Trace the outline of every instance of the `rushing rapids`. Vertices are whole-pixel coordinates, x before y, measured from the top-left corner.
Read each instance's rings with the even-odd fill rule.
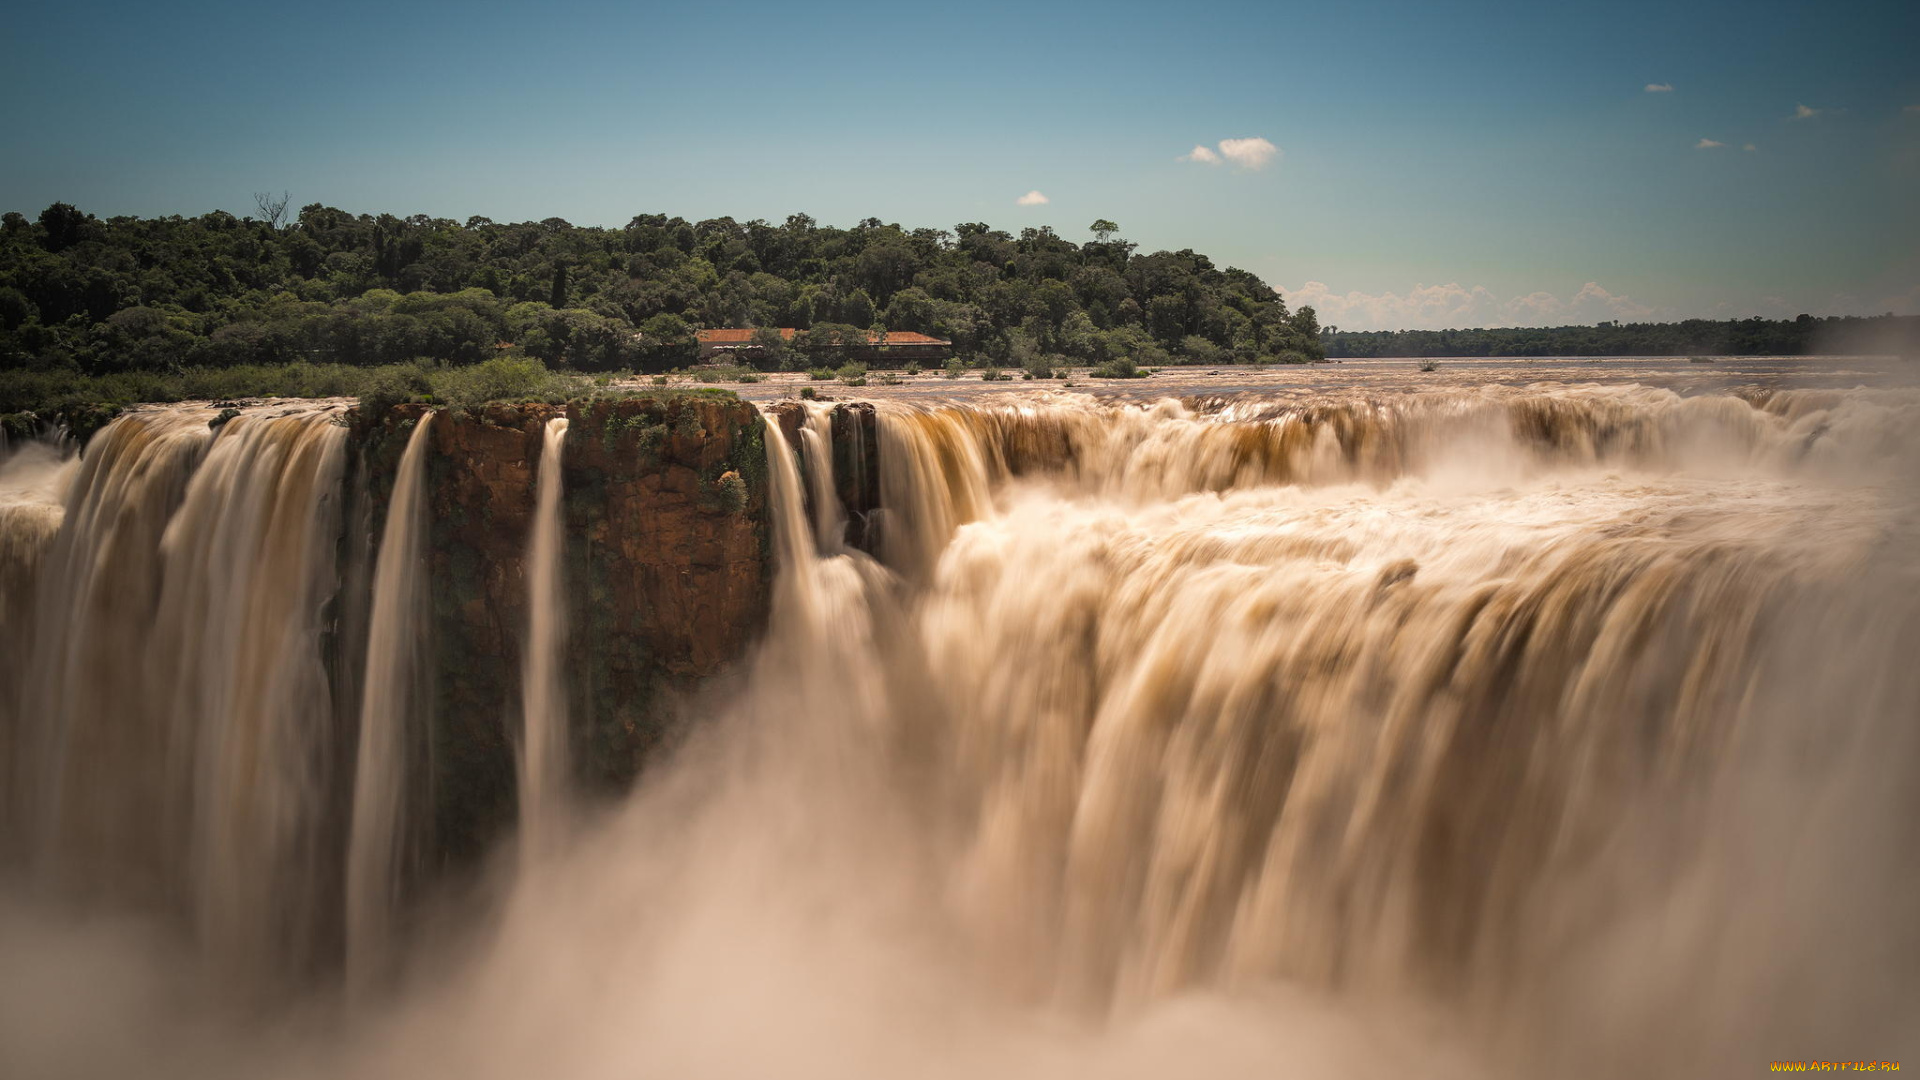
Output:
[[[0,615],[4,617],[5,852],[23,897],[0,909],[0,945],[22,958],[0,983],[0,1045],[19,1046],[13,1074],[370,1075],[1165,1075],[1349,1069],[1365,1075],[1743,1075],[1776,1058],[1901,1058],[1920,1023],[1920,936],[1912,924],[1920,590],[1913,480],[1920,458],[1920,397],[1899,389],[1708,394],[1586,386],[1218,398],[1128,406],[1044,393],[987,405],[880,406],[871,462],[844,407],[784,405],[765,424],[775,588],[768,628],[739,685],[687,704],[699,724],[621,805],[565,813],[566,698],[556,649],[594,623],[556,559],[561,499],[562,419],[545,427],[528,548],[520,742],[521,827],[544,858],[502,860],[488,889],[405,902],[422,857],[406,848],[420,733],[426,419],[407,441],[378,545],[354,502],[340,428],[324,410],[207,426],[205,410],[136,414],[105,429],[78,462],[32,448],[0,464]],[[264,1026],[192,980],[202,971],[302,973],[285,1024]],[[177,931],[54,920],[84,895],[94,911],[184,911],[198,955],[176,952]],[[74,1015],[101,987],[76,957],[133,983],[96,1022]],[[333,1013],[330,970],[343,959],[358,1008]],[[365,606],[364,650],[343,628]]]

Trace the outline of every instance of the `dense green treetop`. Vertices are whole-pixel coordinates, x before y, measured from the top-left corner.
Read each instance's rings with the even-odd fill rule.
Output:
[[[509,352],[580,370],[666,369],[692,360],[695,329],[734,326],[916,331],[950,339],[960,356],[1000,364],[1297,361],[1319,358],[1323,346],[1310,308],[1294,314],[1261,279],[1189,250],[1140,254],[1107,219],[1094,222],[1092,242],[1075,244],[1040,226],[1015,235],[977,223],[912,230],[870,219],[842,230],[798,213],[780,224],[638,215],[623,228],[578,227],[558,218],[523,223],[359,215],[312,203],[281,225],[264,200],[261,220],[217,212],[194,218],[95,218],[62,203],[32,219],[9,212],[0,223],[0,367],[101,373],[300,361],[369,365],[421,359],[461,365]],[[795,350],[768,350],[770,360],[796,364]]]

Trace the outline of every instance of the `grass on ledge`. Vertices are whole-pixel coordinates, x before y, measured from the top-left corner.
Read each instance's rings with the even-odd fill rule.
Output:
[[[89,376],[75,371],[0,371],[0,419],[10,429],[28,429],[43,423],[62,424],[82,439],[132,404],[266,398],[359,398],[368,414],[376,414],[397,403],[418,402],[462,408],[500,401],[543,401],[553,403],[612,394],[658,396],[660,389],[612,391],[614,381],[633,377],[629,371],[589,375],[550,370],[538,358],[497,357],[478,364],[453,366],[426,360],[371,367],[330,364],[242,365],[218,368],[190,368],[172,372],[138,371]],[[705,389],[694,392],[733,397],[729,390]]]

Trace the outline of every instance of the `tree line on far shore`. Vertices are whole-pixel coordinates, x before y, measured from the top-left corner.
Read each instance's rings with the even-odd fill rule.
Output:
[[[312,203],[289,217],[287,197],[261,196],[254,215],[101,219],[59,202],[37,215],[0,214],[0,410],[22,431],[54,414],[66,423],[131,401],[205,395],[412,393],[465,401],[508,385],[558,393],[547,374],[671,371],[694,363],[698,328],[759,327],[752,363],[764,369],[828,369],[876,331],[913,331],[951,340],[959,364],[1045,378],[1076,365],[1113,378],[1168,364],[1303,363],[1325,358],[1411,356],[1789,355],[1822,352],[1920,354],[1920,317],[1758,319],[1529,328],[1356,332],[1320,327],[1313,307],[1294,309],[1257,277],[1189,250],[1141,254],[1111,220],[1094,221],[1083,244],[1037,226],[1014,235],[979,223],[908,229],[871,218],[841,229],[798,213],[779,223],[639,215],[620,228],[579,227],[557,218],[521,223],[358,214]],[[782,326],[803,331],[790,343],[771,331]]]
[[[1692,319],[1668,323],[1603,322],[1592,326],[1355,332],[1332,328],[1324,335],[1327,358],[1424,357],[1765,356],[1840,354],[1920,356],[1920,317],[1888,314],[1868,317],[1800,315],[1793,319],[1771,320],[1759,318],[1720,320]]]
[[[950,340],[958,357],[983,365],[1038,368],[1104,364],[1308,362],[1323,357],[1322,335],[1311,307],[1294,312],[1260,278],[1190,251],[1139,253],[1110,220],[1093,222],[1091,240],[1076,244],[1041,226],[1012,234],[977,223],[909,229],[871,219],[840,229],[798,213],[779,223],[638,215],[621,228],[578,227],[558,218],[522,223],[356,214],[313,203],[289,218],[284,197],[259,196],[256,215],[101,219],[59,202],[32,219],[15,211],[0,217],[0,368],[97,374],[295,363],[377,365],[423,361],[457,367],[506,354],[582,372],[669,370],[695,360],[695,329],[714,327],[793,327],[807,332],[795,350],[770,350],[763,362],[801,368],[841,343],[874,331],[912,331]]]

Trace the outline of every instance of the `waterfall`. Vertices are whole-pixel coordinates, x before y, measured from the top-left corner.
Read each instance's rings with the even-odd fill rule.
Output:
[[[777,571],[782,595],[809,596],[812,592],[810,584],[818,559],[795,454],[777,423],[769,421],[765,425],[768,453],[770,513]]]
[[[190,797],[171,803],[184,811],[200,937],[233,968],[311,970],[320,960],[321,897],[330,872],[323,851],[332,743],[330,679],[321,657],[322,614],[339,583],[335,560],[346,430],[321,418],[238,418],[220,429],[161,539],[164,581],[153,623],[151,686],[172,685],[170,698],[157,701],[170,719],[169,768]]]
[[[1858,592],[1856,575],[1911,573],[1896,536],[1903,498],[1884,485],[1920,461],[1908,424],[1920,406],[1914,394],[1801,392],[1693,398],[1633,387],[1551,392],[1496,391],[1381,400],[984,406],[880,407],[885,566],[841,545],[826,407],[810,407],[801,428],[805,483],[768,425],[782,591],[815,621],[775,622],[770,656],[819,635],[865,659],[817,648],[807,664],[759,677],[783,725],[828,725],[865,749],[861,772],[918,778],[907,795],[866,789],[872,818],[925,819],[940,901],[1011,988],[1062,1005],[1121,1016],[1196,988],[1288,981],[1342,991],[1402,994],[1433,986],[1513,1010],[1564,975],[1547,958],[1583,954],[1596,925],[1627,925],[1637,889],[1705,888],[1685,858],[1641,852],[1676,844],[1713,864],[1754,840],[1697,807],[1753,798],[1752,770],[1792,746],[1812,693],[1885,739],[1909,740],[1887,724],[1915,699],[1914,679],[1885,677],[1920,625],[1912,594]],[[1842,650],[1810,628],[1853,621],[1877,630]],[[1714,953],[1728,932],[1702,924],[1689,945]],[[1802,678],[1813,655],[1828,675]]]
[[[565,543],[562,519],[562,454],[569,421],[564,417],[546,422],[538,468],[535,514],[527,550],[528,628],[523,660],[522,699],[523,724],[520,766],[520,820],[523,851],[535,855],[552,849],[565,810],[568,772],[568,720],[565,657],[568,633],[568,614],[564,575]]]
[[[1676,797],[1677,786],[1737,783],[1718,763],[1768,722],[1765,687],[1782,686],[1779,613],[1860,601],[1844,583],[1879,550],[1875,489],[1823,481],[1842,461],[1875,479],[1916,445],[1888,434],[1914,407],[1905,395],[1827,400],[1808,409],[1648,392],[1454,396],[1380,402],[1244,403],[1211,412],[1169,401],[1146,407],[888,408],[881,413],[883,485],[899,569],[925,582],[908,599],[929,697],[943,704],[941,802],[952,809],[949,902],[1018,985],[1064,1002],[1125,1010],[1190,988],[1284,977],[1333,987],[1512,982],[1516,941],[1585,902],[1562,885],[1604,873],[1592,860],[1639,801]]]
[[[72,477],[57,524],[37,562],[38,599],[22,621],[33,629],[24,704],[14,728],[9,822],[35,836],[32,854],[41,880],[98,895],[138,896],[187,908],[206,955],[231,977],[265,977],[305,974],[320,962],[328,917],[321,900],[333,872],[323,844],[333,775],[330,678],[320,654],[326,610],[337,586],[335,559],[346,434],[329,413],[312,410],[276,417],[242,416],[212,431],[209,409],[136,414],[102,431],[83,460],[61,468]],[[27,502],[7,515],[8,541],[22,540]]]
[[[802,739],[791,751],[803,759],[828,758],[834,770],[857,764],[864,754],[858,743],[885,730],[890,695],[885,665],[874,662],[881,647],[881,628],[897,615],[888,599],[893,576],[871,558],[840,543],[843,515],[819,509],[819,498],[836,504],[831,446],[823,439],[807,457],[808,478],[803,481],[796,456],[777,423],[766,423],[770,481],[769,503],[777,571],[768,643],[755,665],[754,683],[768,687],[763,705],[787,716],[786,725]],[[816,500],[816,520],[830,531],[824,536],[814,533],[805,493],[810,487]],[[849,783],[853,778],[841,773],[834,782]],[[812,775],[796,769],[796,777]]]
[[[78,459],[63,460],[55,447],[43,442],[16,444],[0,457],[0,863],[23,858],[31,819],[29,808],[16,802],[24,778],[15,773],[27,748],[22,695],[17,689],[26,685],[33,670],[35,644],[35,591],[45,559],[60,531],[67,489],[79,464]]]
[[[1920,708],[1920,392],[1749,388],[1691,395],[1649,386],[1480,386],[1461,380],[1406,394],[1313,389],[1127,404],[1047,391],[858,407],[874,444],[848,443],[853,408],[814,402],[765,416],[765,518],[751,525],[773,562],[768,622],[736,672],[675,700],[689,722],[624,798],[568,818],[565,657],[594,638],[626,580],[565,579],[563,521],[586,522],[583,544],[623,541],[593,510],[593,471],[622,437],[656,455],[644,491],[701,559],[720,559],[718,476],[755,470],[651,413],[604,432],[547,422],[524,533],[527,426],[443,414],[434,457],[507,453],[468,475],[476,510],[457,527],[501,534],[507,557],[455,577],[474,635],[522,642],[521,857],[489,860],[400,917],[395,897],[426,874],[420,863],[428,725],[429,421],[407,438],[376,555],[356,761],[326,760],[328,592],[336,591],[342,432],[322,413],[207,425],[211,410],[136,413],[102,430],[79,462],[0,463],[0,631],[32,641],[4,720],[7,853],[28,855],[36,881],[175,902],[215,957],[316,953],[326,918],[303,907],[343,893],[349,991],[405,964],[391,995],[310,1035],[201,1009],[161,1039],[139,1025],[148,997],[195,999],[171,958],[35,932],[0,892],[0,947],[26,959],[0,975],[0,1045],[35,1034],[40,992],[129,1035],[124,1060],[46,1024],[74,1075],[116,1075],[148,1057],[197,1075],[458,1075],[1241,1076],[1293,1070],[1376,1076],[1746,1075],[1770,1058],[1917,1054],[1920,936],[1911,919]],[[351,830],[332,867],[312,858],[316,797],[351,769]],[[463,729],[510,773],[511,703]]]
[[[817,402],[804,404],[805,412],[801,435],[807,463],[808,494],[813,510],[813,534],[823,553],[838,552],[844,545],[845,515],[834,481],[834,447],[831,422],[833,414],[831,406]]]
[[[427,642],[428,594],[424,563],[427,550],[427,457],[433,413],[419,417],[401,458],[376,559],[354,782],[346,877],[347,972],[350,985],[364,985],[387,959],[394,911],[407,858],[407,785],[413,749],[427,722],[430,704],[423,693],[429,653]]]
[[[163,535],[212,437],[204,415],[186,412],[132,415],[98,434],[71,481],[57,534],[41,559],[34,608],[34,656],[25,674],[18,743],[9,795],[16,836],[25,837],[36,878],[91,893],[125,892],[157,900],[179,896],[183,885],[175,867],[182,856],[179,811],[169,809],[163,788],[171,728],[147,679],[151,624],[164,580]],[[116,778],[110,784],[76,786],[90,776]]]

